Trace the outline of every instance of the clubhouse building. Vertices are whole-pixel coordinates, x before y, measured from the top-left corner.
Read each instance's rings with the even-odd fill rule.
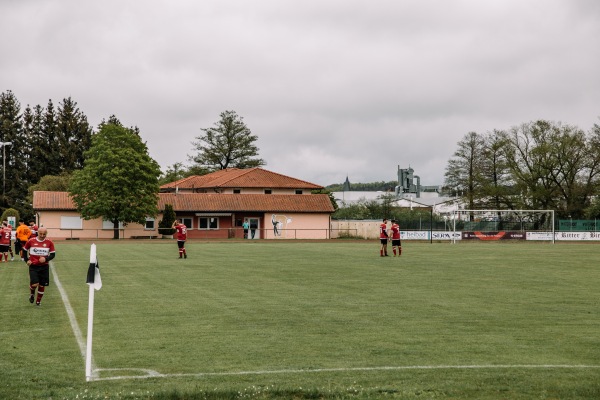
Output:
[[[330,239],[331,214],[335,211],[327,194],[312,194],[313,190],[324,189],[321,186],[260,168],[239,169],[231,168],[200,176],[192,176],[161,186],[158,196],[159,215],[155,218],[149,216],[144,225],[130,224],[120,227],[119,237],[124,238],[159,238],[158,225],[167,204],[172,206],[177,216],[188,227],[188,239],[244,239],[243,225],[246,220],[250,226],[249,239]],[[113,222],[98,220],[83,220],[67,192],[37,191],[33,193],[33,206],[38,224],[47,228],[51,237],[57,239],[80,239],[113,238]]]

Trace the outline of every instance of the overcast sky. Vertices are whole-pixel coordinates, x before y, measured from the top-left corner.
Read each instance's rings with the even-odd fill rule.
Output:
[[[0,0],[0,93],[11,89],[24,108],[28,105],[46,106],[50,98],[56,105],[71,96],[94,127],[114,113],[125,126],[138,126],[152,156],[163,168],[188,159],[201,128],[213,127],[225,109],[237,112],[258,139],[259,155],[267,162],[265,169],[323,185],[343,182],[347,175],[351,182],[395,181],[398,167],[412,167],[423,185],[442,185],[445,167],[463,136],[471,131],[482,133],[540,119],[575,125],[587,131],[600,119],[600,0],[135,0],[82,1],[78,0]]]

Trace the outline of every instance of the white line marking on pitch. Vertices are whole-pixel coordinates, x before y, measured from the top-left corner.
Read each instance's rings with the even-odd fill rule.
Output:
[[[59,291],[67,313],[73,331],[83,359],[85,363],[86,351],[86,342],[83,337],[82,332],[77,322],[74,311],[69,301],[68,296],[61,283],[54,267],[54,263],[50,261],[50,268],[52,272],[54,281],[56,286]],[[92,359],[92,370],[95,370],[95,365]]]
[[[96,369],[95,373],[114,371],[135,371],[144,373],[147,375],[132,376],[95,377],[93,381],[112,380],[139,379],[156,378],[185,377],[235,376],[248,375],[289,374],[332,372],[375,371],[398,370],[422,370],[445,369],[593,369],[600,368],[600,365],[441,365],[437,366],[394,366],[372,367],[338,368],[306,369],[274,370],[241,371],[235,372],[217,372],[195,373],[163,374],[153,370],[145,369],[130,369],[126,368],[114,369]]]

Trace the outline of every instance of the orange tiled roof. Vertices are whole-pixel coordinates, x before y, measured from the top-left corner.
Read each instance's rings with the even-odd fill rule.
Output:
[[[166,204],[171,204],[175,211],[230,212],[244,212],[248,211],[261,212],[293,212],[316,213],[333,213],[334,210],[328,195],[324,194],[308,195],[294,195],[233,194],[190,193],[159,193],[158,209],[162,210]],[[33,209],[41,211],[57,210],[75,210],[75,205],[67,192],[57,192],[35,191],[33,195]]]
[[[161,186],[161,190],[176,189],[195,189],[204,188],[208,189],[217,188],[277,188],[300,189],[322,189],[323,187],[315,184],[273,172],[258,167],[254,168],[243,169],[231,168],[214,172],[206,175],[198,176],[193,176],[176,181]]]

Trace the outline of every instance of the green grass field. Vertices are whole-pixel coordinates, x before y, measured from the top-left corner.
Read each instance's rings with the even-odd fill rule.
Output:
[[[379,258],[378,242],[335,241],[318,243],[272,241],[188,242],[189,259],[179,260],[174,240],[99,242],[97,249],[104,287],[95,294],[94,359],[98,381],[86,382],[83,349],[87,327],[88,287],[84,282],[89,261],[90,242],[58,242],[54,278],[39,309],[28,303],[28,271],[22,262],[0,263],[0,399],[383,399],[600,399],[600,248],[599,244],[499,243],[405,243],[402,258]],[[68,315],[72,315],[83,336],[79,337]]]

